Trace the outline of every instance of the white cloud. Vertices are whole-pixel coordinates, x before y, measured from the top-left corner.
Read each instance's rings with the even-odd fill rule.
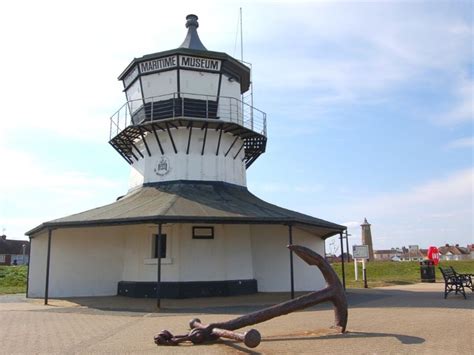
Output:
[[[362,223],[363,222],[357,221],[346,221],[348,222],[344,222],[341,224],[349,228],[359,227]]]
[[[470,168],[452,173],[444,177],[431,180],[405,191],[363,198],[357,203],[344,203],[344,205],[333,206],[337,214],[350,220],[357,220],[366,217],[371,225],[375,248],[385,248],[413,244],[418,244],[423,246],[457,242],[461,244],[466,244],[473,241],[474,193],[474,169]],[[360,228],[355,223],[349,222],[349,233],[356,235],[360,234]]]
[[[287,183],[269,182],[260,184],[251,182],[248,182],[249,188],[257,194],[282,193],[296,193],[301,194],[316,193],[322,191],[324,188],[324,186],[320,184],[293,184]]]
[[[38,156],[33,154],[15,150],[0,145],[0,153],[5,168],[0,175],[0,228],[6,228],[5,232],[9,238],[17,239],[22,238],[26,231],[41,223],[49,220],[96,207],[103,204],[113,202],[116,197],[126,191],[126,182],[108,178],[88,172],[72,171],[65,171],[58,165],[53,162],[46,164],[42,163]]]
[[[359,210],[365,210],[369,212],[371,216],[387,216],[414,213],[414,216],[422,217],[426,216],[436,210],[448,211],[452,208],[456,209],[460,202],[468,207],[473,200],[474,168],[458,171],[444,178],[433,180],[412,188],[408,191],[396,194],[389,194],[367,199],[363,201],[363,205],[355,206]]]
[[[472,30],[466,22],[459,18],[448,16],[440,10],[427,13],[423,8],[397,2],[374,5],[370,3],[344,4],[338,3],[308,4],[294,8],[280,7],[280,11],[268,11],[265,21],[254,21],[261,24],[249,40],[259,43],[264,41],[279,44],[289,38],[293,41],[285,44],[284,48],[292,47],[293,56],[284,56],[277,52],[268,60],[268,53],[260,51],[260,57],[255,64],[263,72],[260,79],[269,86],[275,85],[275,80],[285,87],[297,87],[320,86],[329,90],[334,89],[335,97],[344,98],[364,97],[371,90],[389,89],[401,83],[410,84],[416,78],[432,70],[456,73],[462,64],[469,60],[471,53]],[[270,31],[266,27],[269,22],[275,24]],[[433,75],[425,79],[429,82]],[[277,79],[273,74],[278,72]],[[298,23],[293,22],[298,17]]]
[[[450,149],[463,148],[470,148],[474,147],[474,137],[463,137],[465,138],[460,138],[455,140],[451,142],[446,145],[446,148]]]
[[[9,169],[5,169],[0,176],[0,192],[2,195],[19,192],[13,190],[38,189],[51,191],[55,190],[60,192],[64,190],[77,189],[93,187],[98,189],[107,188],[116,188],[120,185],[117,182],[109,180],[99,176],[90,176],[83,172],[71,171],[56,171],[54,163],[47,165],[39,163],[40,159],[35,155],[24,152],[14,150],[0,146],[0,152],[5,166],[12,167]]]
[[[133,58],[146,54],[177,47],[186,35],[184,10],[181,3],[171,5],[145,1],[135,3],[133,7],[140,15],[133,15],[128,1],[86,1],[66,4],[60,1],[45,0],[40,3],[34,1],[2,3],[0,26],[2,37],[2,54],[0,64],[5,70],[2,77],[3,83],[0,87],[0,96],[2,100],[2,127],[1,138],[8,138],[25,129],[52,133],[60,137],[99,142],[108,140],[109,117],[126,101],[121,83],[117,81],[117,77]],[[206,33],[213,22],[208,20]]]
[[[66,5],[60,1],[45,0],[40,3],[33,1],[3,3],[0,31],[7,35],[2,37],[3,55],[0,59],[0,66],[12,69],[4,72],[3,79],[9,84],[0,86],[0,96],[5,103],[2,108],[2,138],[26,128],[81,140],[105,141],[108,137],[108,117],[126,100],[116,78],[133,57],[177,47],[185,37],[184,16],[189,12],[196,11],[200,18],[200,36],[208,48],[231,53],[235,42],[238,8],[244,4],[244,34],[246,59],[255,63],[254,75],[257,91],[277,87],[292,89],[310,87],[319,91],[306,99],[309,111],[339,103],[383,100],[384,92],[400,85],[410,83],[416,76],[430,68],[456,72],[463,61],[471,55],[468,45],[473,29],[459,19],[448,17],[439,22],[439,14],[425,14],[424,10],[394,2],[377,6],[361,3],[302,2],[297,7],[291,2],[247,2],[237,1],[226,3],[207,1],[197,4],[191,1],[167,4],[138,1],[134,8],[140,9],[140,16],[131,16],[129,3],[125,1],[86,1]],[[471,111],[464,100],[454,111],[446,114],[446,120],[459,120]],[[266,52],[267,44],[277,44],[290,40],[292,45],[283,45],[282,51]]]
[[[437,119],[444,124],[457,124],[472,119],[472,81],[457,81],[472,59],[472,25],[459,16],[444,13],[434,6],[432,11],[400,1],[375,6],[371,3],[324,2],[315,4],[302,1],[296,7],[293,2],[183,2],[166,3],[147,1],[136,1],[132,12],[128,1],[83,1],[79,3],[45,0],[39,1],[2,2],[0,12],[0,31],[3,35],[0,65],[5,68],[0,93],[2,108],[0,140],[9,140],[8,150],[0,146],[3,168],[0,178],[0,200],[31,205],[23,217],[9,218],[16,225],[33,216],[40,216],[40,221],[95,205],[94,194],[106,199],[121,185],[92,172],[62,171],[43,158],[16,148],[15,141],[26,130],[34,130],[39,135],[45,132],[67,139],[88,140],[104,142],[108,139],[108,118],[125,100],[121,86],[116,78],[133,57],[177,47],[185,37],[184,16],[195,11],[200,17],[199,35],[209,49],[232,53],[236,31],[238,8],[244,3],[244,26],[245,58],[253,62],[257,98],[269,91],[278,90],[277,100],[281,100],[287,91],[312,88],[313,94],[300,97],[306,106],[287,104],[287,115],[293,119],[306,118],[304,111],[312,113],[344,103],[369,103],[387,100],[391,90],[406,86],[418,85],[439,88],[441,76],[451,84],[447,89],[456,92],[458,101]],[[338,215],[352,222],[364,217],[389,219],[387,235],[403,235],[408,230],[414,230],[423,218],[455,218],[458,223],[472,211],[472,191],[467,184],[473,176],[465,172],[413,188],[403,194],[386,195],[362,201],[354,206],[338,206]],[[319,192],[325,187],[291,183],[256,186],[256,190],[268,194],[280,192],[298,194]],[[51,201],[34,201],[39,198],[33,190],[46,192],[61,207],[53,209]],[[74,198],[75,206],[67,203]],[[285,130],[301,129],[289,126]],[[300,114],[294,115],[296,106]],[[458,146],[469,143],[452,143]]]
[[[458,86],[455,91],[456,99],[454,100],[453,107],[449,109],[445,112],[436,117],[436,121],[441,124],[446,125],[454,125],[466,122],[470,122],[474,121],[474,81],[470,80],[462,80]]]

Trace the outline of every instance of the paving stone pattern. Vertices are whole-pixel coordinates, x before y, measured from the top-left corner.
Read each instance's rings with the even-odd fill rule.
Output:
[[[183,300],[163,300],[166,309],[159,312],[154,311],[154,300],[140,300],[117,297],[51,300],[51,306],[43,306],[40,300],[26,300],[22,295],[0,296],[0,354],[80,354],[103,353],[218,354],[318,354],[400,354],[414,353],[439,354],[474,354],[474,325],[473,294],[469,292],[467,301],[460,296],[450,295],[446,301],[443,297],[443,283],[399,286],[365,290],[349,290],[348,295],[350,305],[348,331],[345,335],[338,334],[329,328],[333,322],[333,310],[326,305],[280,317],[255,326],[263,336],[262,343],[252,351],[241,344],[225,340],[212,344],[196,346],[190,345],[157,348],[153,341],[153,335],[165,328],[176,334],[186,333],[189,320],[197,316],[204,322],[221,321],[284,299],[288,295],[276,294],[213,299]]]

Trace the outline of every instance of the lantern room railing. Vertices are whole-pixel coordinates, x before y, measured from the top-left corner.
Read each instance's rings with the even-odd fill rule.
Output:
[[[204,95],[183,93],[173,93],[169,94],[128,101],[117,110],[110,118],[110,140],[129,126],[144,124],[151,122],[158,122],[165,119],[182,118],[200,120],[218,120],[223,122],[234,123],[251,130],[266,137],[266,113],[255,108],[233,97]]]

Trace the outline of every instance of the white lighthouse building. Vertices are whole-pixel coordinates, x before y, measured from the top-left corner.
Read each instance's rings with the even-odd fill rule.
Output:
[[[318,272],[292,257],[285,245],[292,243],[307,246],[320,254],[324,254],[324,239],[344,231],[345,227],[267,203],[249,192],[246,186],[246,171],[265,150],[267,140],[266,113],[241,101],[242,96],[250,88],[250,67],[226,54],[207,50],[198,37],[198,16],[188,15],[186,19],[187,35],[180,47],[134,59],[118,77],[123,83],[126,101],[111,117],[110,144],[131,167],[129,191],[112,204],[44,223],[26,233],[31,239],[30,267],[28,281],[28,297],[60,297],[118,295],[134,297],[174,298],[235,295],[262,292],[309,290],[324,286],[324,280]]]

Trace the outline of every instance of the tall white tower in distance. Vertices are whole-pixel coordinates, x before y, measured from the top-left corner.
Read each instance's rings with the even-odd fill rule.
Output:
[[[360,225],[362,229],[361,234],[362,244],[364,245],[368,245],[369,249],[369,261],[373,261],[374,259],[374,255],[372,238],[371,231],[371,224],[368,223],[367,218],[364,218],[364,223]]]

